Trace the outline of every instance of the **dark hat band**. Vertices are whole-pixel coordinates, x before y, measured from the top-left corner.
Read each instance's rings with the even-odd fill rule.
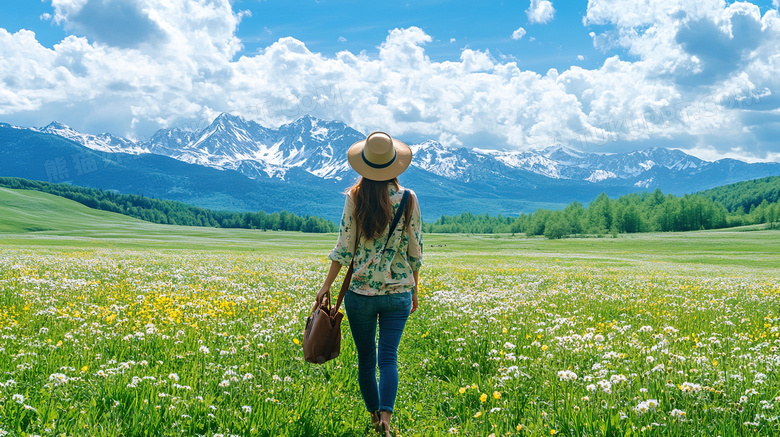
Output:
[[[372,168],[377,169],[382,169],[388,167],[393,164],[397,156],[397,149],[396,151],[394,147],[394,155],[392,159],[386,163],[382,164],[375,164],[367,160],[364,154],[364,149],[361,153],[362,158],[365,164]]]

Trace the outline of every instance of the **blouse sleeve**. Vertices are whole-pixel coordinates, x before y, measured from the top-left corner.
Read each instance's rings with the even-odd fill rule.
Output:
[[[421,214],[419,204],[419,202],[415,193],[411,193],[414,200],[414,208],[411,215],[411,220],[407,229],[409,243],[408,247],[407,256],[410,265],[413,271],[418,271],[422,265],[423,255],[422,229]]]
[[[354,255],[356,232],[354,224],[353,209],[353,202],[351,196],[347,194],[344,209],[340,225],[338,240],[335,247],[328,256],[329,259],[339,262],[342,266],[346,266],[350,264]]]

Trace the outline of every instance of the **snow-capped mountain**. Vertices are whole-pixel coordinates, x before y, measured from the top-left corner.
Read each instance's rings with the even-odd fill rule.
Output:
[[[253,121],[223,113],[210,125],[198,133],[179,129],[160,130],[143,146],[153,153],[164,155],[187,162],[216,168],[237,170],[251,177],[274,177],[282,179],[291,168],[299,167],[317,177],[340,180],[349,169],[346,163],[346,148],[364,135],[339,122],[329,122],[306,116],[274,130],[266,128]]]
[[[588,153],[557,146],[538,151],[504,151],[481,149],[451,148],[431,140],[410,146],[414,154],[413,166],[432,177],[461,183],[489,185],[494,190],[543,187],[547,181],[555,180],[559,190],[562,183],[617,187],[630,191],[660,187],[666,191],[680,193],[709,188],[726,183],[777,174],[780,163],[749,164],[732,160],[708,162],[674,149],[654,148],[626,153],[606,154]],[[189,163],[225,170],[236,170],[251,178],[270,178],[285,180],[289,171],[306,172],[316,180],[341,182],[354,177],[346,158],[346,151],[353,143],[365,138],[364,134],[338,121],[326,121],[306,115],[291,123],[272,129],[224,112],[203,130],[164,129],[155,133],[149,141],[139,144],[107,134],[95,136],[81,133],[56,122],[36,130],[62,136],[92,149],[109,152],[148,153],[162,155]]]
[[[102,133],[98,135],[84,134],[64,124],[56,122],[53,122],[42,128],[32,128],[40,132],[56,135],[70,140],[83,145],[91,149],[103,152],[114,153],[125,153],[134,154],[149,153],[149,150],[128,139],[114,136],[108,133]]]

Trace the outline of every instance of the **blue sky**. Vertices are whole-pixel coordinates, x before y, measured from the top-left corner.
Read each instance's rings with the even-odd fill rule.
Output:
[[[572,65],[595,69],[611,53],[625,53],[620,50],[605,52],[594,48],[588,33],[603,26],[584,26],[582,22],[588,1],[571,0],[556,6],[554,22],[530,24],[526,14],[529,4],[519,1],[495,1],[485,2],[463,1],[368,2],[362,1],[331,1],[239,0],[233,2],[234,10],[250,10],[251,16],[243,18],[236,33],[245,46],[238,55],[251,55],[285,36],[292,36],[304,42],[310,50],[331,55],[343,50],[376,54],[379,46],[385,39],[389,29],[418,26],[435,39],[425,47],[427,54],[435,61],[458,60],[464,47],[490,52],[498,58],[515,60],[525,68],[543,73],[552,68],[565,69]],[[62,27],[39,17],[54,12],[50,2],[1,0],[0,27],[12,32],[22,29],[34,30],[41,45],[51,47],[70,34]],[[511,34],[521,26],[528,32],[521,40],[513,40]]]
[[[238,34],[245,42],[247,53],[266,46],[283,36],[293,36],[303,41],[313,51],[332,54],[344,50],[377,54],[377,48],[385,39],[389,29],[417,26],[433,37],[433,41],[426,45],[426,52],[433,61],[458,60],[464,47],[490,52],[495,56],[515,60],[525,68],[544,73],[550,68],[567,68],[573,64],[595,68],[607,55],[595,49],[588,36],[589,29],[581,24],[588,1],[568,1],[563,9],[557,9],[553,24],[531,24],[526,16],[527,2],[515,1],[492,1],[486,2],[464,1],[366,2],[323,1],[308,3],[306,7],[295,7],[299,3],[280,0],[271,0],[260,3],[247,1],[237,2],[236,7],[246,7],[253,11],[253,17],[242,22]],[[512,40],[511,35],[520,26],[528,32],[521,40]],[[583,55],[587,60],[577,61],[577,55]]]
[[[537,149],[558,144],[601,152],[616,152],[656,146],[676,147],[706,159],[731,158],[780,161],[780,147],[775,140],[780,134],[780,83],[777,77],[780,34],[777,0],[734,2],[715,0],[616,0],[431,1],[397,2],[246,0],[187,0],[172,5],[160,0],[74,0],[0,1],[0,120],[26,126],[43,125],[55,119],[92,134],[105,131],[142,140],[157,129],[198,123],[229,111],[273,127],[304,114],[343,121],[362,131],[386,129],[411,142],[433,139],[451,146],[509,149]]]

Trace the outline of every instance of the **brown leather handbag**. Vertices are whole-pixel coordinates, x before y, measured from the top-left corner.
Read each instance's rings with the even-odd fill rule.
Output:
[[[345,315],[338,310],[349,287],[354,269],[354,255],[341,287],[335,307],[330,306],[330,293],[326,294],[325,302],[315,302],[311,315],[307,319],[303,339],[304,358],[308,363],[321,364],[338,357],[340,352],[341,336],[341,321]],[[389,229],[388,239],[385,244],[385,250],[405,208],[409,194],[409,190],[404,190],[403,196]],[[356,250],[360,239],[359,229],[356,236]]]
[[[325,302],[316,302],[311,315],[307,318],[303,341],[304,358],[308,363],[321,364],[337,357],[340,353],[341,335],[341,321],[345,315],[338,310],[350,283],[354,267],[354,258],[350,265],[339,293],[336,305],[331,308],[330,301],[330,292],[326,296]]]

